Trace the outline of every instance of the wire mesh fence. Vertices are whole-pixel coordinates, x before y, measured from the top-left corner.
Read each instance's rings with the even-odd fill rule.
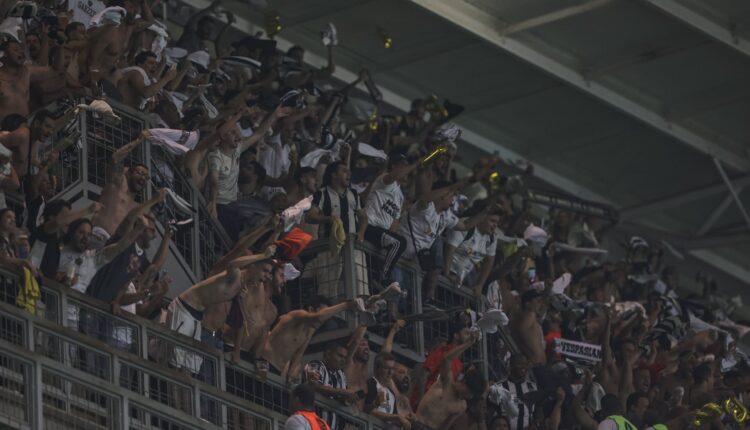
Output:
[[[120,429],[119,410],[119,401],[113,396],[109,395],[105,391],[49,369],[42,369],[42,404],[45,429]]]
[[[29,425],[31,421],[31,412],[32,400],[30,395],[32,391],[28,388],[32,387],[31,365],[11,355],[0,351],[0,403],[2,403],[2,417],[8,424],[20,426]]]

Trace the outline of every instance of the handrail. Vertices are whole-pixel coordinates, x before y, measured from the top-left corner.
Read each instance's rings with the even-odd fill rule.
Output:
[[[113,368],[110,374],[116,377],[117,373],[114,363],[131,363],[137,366],[154,372],[168,380],[190,387],[197,393],[204,392],[226,404],[230,404],[242,410],[247,410],[251,413],[272,417],[277,426],[283,419],[283,415],[243,400],[218,388],[144,358],[149,351],[141,351],[141,356],[116,348],[96,339],[28,313],[12,305],[0,301],[0,314],[11,315],[15,318],[25,321],[27,330],[33,331],[33,327],[38,327],[44,331],[53,332],[65,339],[113,358]],[[138,328],[140,339],[147,343],[150,331],[178,345],[190,347],[216,359],[222,376],[228,370],[238,371],[252,376],[257,382],[266,384],[288,393],[290,387],[277,375],[268,374],[264,380],[257,379],[254,365],[248,363],[230,364],[224,360],[224,353],[206,346],[201,343],[170,330],[160,325],[133,315],[122,315],[114,318],[127,322]],[[75,291],[68,289],[53,281],[46,280],[41,287],[56,294],[60,297],[57,311],[61,314],[68,302],[73,301],[100,312],[109,312],[105,304]],[[370,429],[386,428],[386,424],[375,417],[368,415],[353,416],[338,403],[329,399],[320,398],[318,404],[354,421],[361,422]],[[30,343],[28,336],[25,350],[35,348]],[[4,270],[0,270],[0,275],[16,276]],[[6,341],[0,341],[0,345],[5,345]],[[78,370],[85,375],[94,376]],[[55,362],[58,367],[61,363]]]

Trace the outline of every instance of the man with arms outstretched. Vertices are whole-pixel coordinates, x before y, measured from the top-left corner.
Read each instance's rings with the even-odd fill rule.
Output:
[[[212,305],[233,300],[244,286],[246,276],[251,282],[264,283],[270,282],[272,269],[270,264],[252,265],[266,261],[275,253],[276,249],[275,245],[270,245],[263,254],[239,257],[229,263],[226,270],[198,283],[182,293],[170,303],[165,321],[171,329],[197,340],[201,340],[201,321],[205,310]],[[170,364],[180,368],[185,368],[194,373],[199,371],[202,360],[198,357],[188,356],[185,350],[176,347]]]
[[[420,402],[416,416],[416,428],[440,429],[449,428],[451,421],[466,411],[467,406],[466,399],[480,396],[484,391],[487,384],[480,372],[475,369],[471,369],[464,373],[464,378],[460,381],[455,381],[452,369],[451,362],[474,344],[478,337],[473,334],[468,341],[456,347],[447,354],[441,364],[439,379],[430,388]]]

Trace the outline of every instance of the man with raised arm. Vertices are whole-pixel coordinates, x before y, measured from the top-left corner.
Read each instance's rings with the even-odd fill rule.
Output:
[[[233,300],[247,282],[254,283],[263,283],[270,282],[272,269],[270,264],[251,265],[269,260],[276,251],[276,245],[271,245],[261,254],[239,257],[229,263],[226,270],[210,277],[189,288],[178,296],[170,303],[165,321],[171,329],[200,341],[201,337],[201,321],[205,310],[212,305]],[[186,368],[194,373],[199,371],[202,360],[194,357],[188,356],[184,350],[176,348],[170,363],[179,368]]]
[[[10,37],[0,47],[4,54],[2,64],[0,68],[0,120],[11,114],[19,114],[25,117],[29,115],[30,86],[32,82],[40,81],[62,75],[62,72],[51,70],[47,67],[34,66],[26,64],[26,56],[24,48],[19,42]]]
[[[289,382],[298,381],[302,370],[301,359],[310,340],[318,328],[329,319],[339,313],[346,310],[354,310],[358,313],[360,324],[371,325],[375,323],[375,317],[371,312],[366,310],[371,308],[374,303],[400,291],[396,283],[377,295],[371,296],[365,300],[360,298],[329,306],[327,298],[319,295],[314,298],[307,310],[295,310],[281,316],[277,324],[269,334],[265,347],[263,358],[267,360],[271,366]],[[367,358],[370,352],[366,340],[362,339],[367,327],[360,326],[352,336],[347,347],[347,361],[355,362],[360,361],[361,366],[354,373],[360,372],[363,367],[366,372]],[[352,390],[364,389],[365,383],[360,387],[357,379],[355,384],[348,384]],[[348,380],[351,374],[351,362],[345,372]],[[357,358],[359,350],[363,352],[365,357],[363,361]]]
[[[430,388],[420,402],[416,416],[416,423],[421,424],[418,428],[438,429],[449,428],[451,421],[466,411],[467,405],[466,400],[473,397],[480,397],[485,390],[487,382],[478,370],[471,369],[464,373],[463,379],[459,381],[454,380],[451,362],[474,344],[478,337],[476,334],[472,334],[471,338],[466,342],[458,346],[445,356],[441,365],[439,379]]]
[[[105,207],[92,220],[94,226],[91,247],[95,249],[100,248],[104,245],[130,211],[138,205],[134,198],[143,191],[150,177],[148,167],[139,163],[127,168],[122,164],[127,155],[143,142],[148,135],[148,131],[144,131],[133,141],[121,147],[113,153],[107,172],[106,180],[100,198],[100,202]]]
[[[278,323],[269,334],[265,347],[263,358],[267,360],[271,366],[289,382],[298,381],[302,370],[301,359],[310,340],[319,327],[329,319],[342,311],[358,309],[357,302],[353,300],[344,302],[331,306],[327,306],[327,298],[318,295],[307,309],[295,310],[281,316]]]

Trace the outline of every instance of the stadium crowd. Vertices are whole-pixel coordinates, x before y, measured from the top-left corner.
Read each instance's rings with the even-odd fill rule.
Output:
[[[21,277],[50,278],[107,304],[115,314],[128,313],[155,320],[205,344],[231,352],[231,360],[252,360],[259,372],[276,372],[295,386],[287,429],[345,429],[335,412],[314,415],[315,394],[374,415],[396,427],[418,430],[467,429],[512,430],[742,428],[725,402],[737,398],[734,411],[749,397],[750,365],[736,345],[747,329],[731,320],[734,303],[716,296],[716,285],[705,280],[704,295],[684,295],[676,268],[663,264],[661,250],[639,237],[631,238],[623,261],[608,261],[600,247],[606,224],[592,216],[552,207],[539,208],[524,200],[523,178],[534,174],[531,168],[510,179],[498,173],[499,159],[482,159],[459,178],[456,169],[461,130],[450,121],[462,108],[430,99],[413,101],[409,113],[382,115],[378,89],[366,69],[352,82],[341,84],[332,79],[338,35],[333,23],[322,29],[321,40],[329,54],[326,68],[308,66],[303,46],[279,51],[274,40],[261,34],[228,41],[233,15],[220,9],[220,0],[190,16],[179,39],[154,17],[149,0],[111,0],[106,5],[89,1],[91,16],[69,13],[66,2],[0,2],[2,53],[0,72],[0,186],[3,192],[24,197],[19,209],[0,203],[0,264]],[[208,212],[235,242],[204,280],[192,286],[175,286],[164,267],[174,229],[166,228],[159,239],[153,211],[175,197],[166,187],[144,195],[153,172],[148,165],[129,162],[129,155],[147,140],[171,148],[179,166],[205,198]],[[60,132],[85,109],[105,114],[113,101],[148,114],[155,127],[141,132],[111,154],[100,200],[79,210],[56,196],[60,188]],[[414,321],[404,311],[403,274],[398,261],[414,262],[422,272],[422,308],[451,316],[449,339],[432,347],[422,363],[410,367],[392,352],[395,335]],[[340,249],[347,241],[366,242],[380,250],[380,270],[348,301]],[[305,361],[305,352],[314,333],[334,316],[352,311],[359,324],[346,343],[328,342],[320,360]],[[472,295],[481,303],[481,312],[442,308],[434,295],[439,281]],[[315,298],[291,309],[284,284],[306,270],[315,272]],[[364,86],[376,109],[370,117],[352,121],[351,94]],[[482,335],[487,339],[489,371],[461,359]],[[201,362],[174,350],[168,365],[196,375],[202,371]],[[387,324],[391,330],[375,355],[366,334],[373,324]],[[332,251],[300,259],[304,245],[319,238],[332,242]],[[88,316],[71,308],[67,314],[67,327],[87,332]],[[127,348],[133,336],[117,328],[107,340]],[[81,96],[100,100],[77,109]],[[513,343],[512,354],[498,344]]]

